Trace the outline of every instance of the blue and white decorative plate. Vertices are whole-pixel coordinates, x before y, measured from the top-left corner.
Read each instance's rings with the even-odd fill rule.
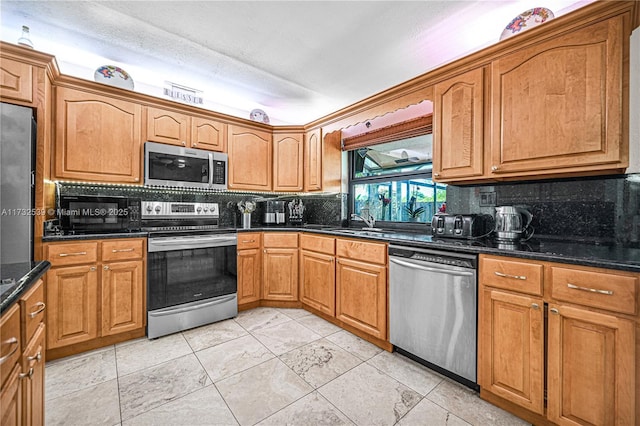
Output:
[[[94,81],[101,83],[129,90],[134,90],[134,82],[128,73],[121,68],[113,65],[105,65],[96,69],[94,76]]]
[[[255,109],[250,112],[250,116],[249,116],[251,120],[267,124],[269,124],[269,118],[268,116],[263,110],[259,109]]]

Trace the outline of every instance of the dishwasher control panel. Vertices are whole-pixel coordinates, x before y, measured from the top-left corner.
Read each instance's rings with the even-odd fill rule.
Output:
[[[389,246],[389,256],[393,256],[416,260],[447,265],[459,267],[475,269],[477,264],[477,256],[468,254],[422,249],[405,247]]]

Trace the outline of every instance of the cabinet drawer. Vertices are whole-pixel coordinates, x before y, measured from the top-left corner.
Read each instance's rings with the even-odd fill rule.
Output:
[[[135,259],[142,258],[144,253],[144,240],[138,239],[128,239],[124,240],[120,240],[106,241],[102,242],[102,261],[109,261],[127,259]]]
[[[19,360],[21,356],[20,318],[20,311],[19,304],[14,304],[14,306],[4,313],[0,321],[0,385],[4,384],[14,366]]]
[[[387,254],[387,249],[385,244],[374,243],[355,240],[337,239],[336,242],[336,252],[337,256],[344,257],[351,259],[381,264],[386,264]]]
[[[316,235],[306,234],[302,234],[300,237],[300,248],[321,253],[333,255],[335,254],[335,238],[325,237]]]
[[[21,321],[22,325],[21,330],[22,334],[21,336],[23,344],[26,345],[33,336],[39,325],[44,319],[45,312],[44,291],[43,280],[38,280],[38,282],[32,286],[32,288],[22,296],[19,302],[21,311]]]
[[[551,292],[554,299],[568,302],[632,315],[637,312],[637,296],[639,280],[638,276],[616,274],[608,271],[592,271],[558,267],[551,268]]]
[[[237,249],[239,250],[243,249],[260,248],[261,242],[261,233],[254,233],[242,232],[237,234]]]
[[[45,245],[45,258],[51,263],[52,267],[76,264],[91,263],[95,263],[97,260],[97,254],[98,242],[83,242],[81,243],[66,243]]]
[[[263,244],[266,249],[268,247],[273,248],[298,248],[298,233],[263,233]]]
[[[539,264],[522,261],[497,259],[491,258],[481,257],[480,266],[480,281],[483,285],[511,290],[534,295],[542,295],[543,291],[543,266]]]

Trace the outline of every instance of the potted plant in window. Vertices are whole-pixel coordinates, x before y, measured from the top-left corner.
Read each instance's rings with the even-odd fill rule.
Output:
[[[413,222],[417,221],[421,214],[424,213],[425,209],[423,206],[416,208],[415,203],[416,205],[416,197],[412,196],[409,202],[404,207],[405,212],[408,214],[409,221]]]

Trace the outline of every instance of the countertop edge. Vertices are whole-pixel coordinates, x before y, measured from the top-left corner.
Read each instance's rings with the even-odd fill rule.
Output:
[[[49,261],[43,260],[45,261],[36,261],[37,263],[35,267],[18,281],[22,281],[15,290],[0,303],[0,314],[4,313],[8,309],[27,291],[44,275],[51,266]]]

